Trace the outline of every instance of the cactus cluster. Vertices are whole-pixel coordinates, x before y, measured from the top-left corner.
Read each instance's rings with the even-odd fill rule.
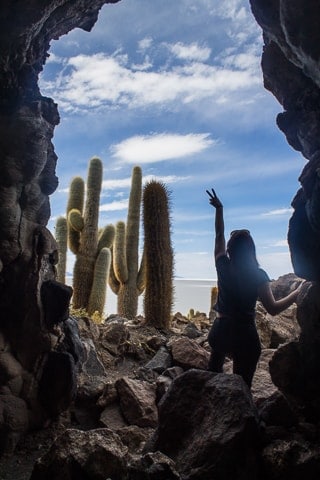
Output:
[[[78,309],[84,308],[90,316],[96,311],[102,314],[105,302],[108,274],[111,262],[111,254],[110,249],[113,243],[115,231],[112,224],[99,231],[98,226],[100,196],[102,183],[103,169],[102,161],[95,157],[90,160],[86,188],[86,199],[85,195],[85,185],[82,177],[76,177],[71,181],[69,199],[67,207],[68,241],[69,248],[76,256],[73,274],[73,308]]]
[[[59,253],[59,262],[57,266],[58,281],[64,282],[65,278],[67,244],[76,257],[73,274],[73,309],[84,310],[92,316],[97,312],[102,315],[106,299],[107,281],[118,298],[117,313],[125,318],[132,319],[137,315],[138,299],[145,289],[144,306],[146,322],[159,328],[169,328],[173,298],[173,250],[171,245],[169,195],[166,187],[162,182],[151,181],[142,189],[142,172],[139,166],[133,167],[132,174],[127,219],[126,223],[122,221],[117,222],[116,226],[110,225],[98,231],[99,204],[102,181],[103,167],[100,159],[96,157],[90,159],[86,186],[82,177],[76,177],[72,180],[67,208],[67,219],[60,217],[56,225],[56,237]],[[142,193],[143,199],[144,248],[139,265],[139,236]]]
[[[81,177],[76,177],[71,181],[67,210],[67,218],[59,217],[56,223],[56,239],[58,247],[59,259],[57,266],[57,281],[65,283],[67,244],[76,257],[73,273],[73,295],[72,302],[74,310],[84,309],[90,316],[96,312],[103,314],[106,297],[107,282],[111,261],[111,253],[110,249],[114,240],[115,230],[113,225],[107,225],[104,229],[98,230],[100,194],[102,185],[103,165],[99,158],[95,157],[90,160],[85,196],[85,183]]]

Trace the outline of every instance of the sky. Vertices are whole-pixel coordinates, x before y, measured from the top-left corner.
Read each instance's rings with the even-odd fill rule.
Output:
[[[305,163],[304,158],[290,147],[276,125],[276,115],[283,110],[271,93],[264,89],[260,63],[263,44],[261,30],[255,21],[246,0],[122,0],[116,4],[105,5],[101,10],[98,21],[90,33],[76,29],[51,44],[50,54],[40,78],[41,93],[54,99],[58,105],[61,121],[55,132],[53,141],[58,158],[57,171],[60,186],[50,198],[52,215],[47,227],[54,233],[56,218],[65,213],[70,182],[74,176],[86,177],[90,157],[98,156],[104,163],[104,176],[100,210],[100,226],[126,219],[132,169],[136,164],[142,168],[144,185],[150,178],[164,182],[170,192],[172,237],[175,260],[175,276],[196,279],[216,279],[213,257],[214,227],[214,210],[210,205],[205,190],[213,187],[224,205],[226,238],[236,228],[248,228],[255,241],[259,263],[273,279],[293,271],[286,239],[292,199],[299,187],[298,177]],[[73,260],[71,253],[68,258],[68,271],[72,271]]]

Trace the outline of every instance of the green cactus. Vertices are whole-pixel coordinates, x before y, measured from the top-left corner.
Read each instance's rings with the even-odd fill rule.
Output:
[[[130,193],[127,218],[127,222],[117,222],[116,227],[114,245],[112,249],[112,255],[113,259],[109,277],[109,284],[114,293],[118,296],[118,313],[128,319],[132,319],[137,315],[138,301],[138,297],[144,290],[144,256],[143,254],[139,269],[139,240],[140,218],[142,187],[142,172],[140,166],[135,166],[132,171],[131,189]]]
[[[89,304],[87,310],[89,315],[93,315],[96,311],[102,314],[105,304],[106,299],[107,283],[107,279],[109,275],[110,266],[111,262],[111,253],[110,249],[103,247],[100,251],[96,260],[95,265],[94,274],[94,278],[89,300]]]
[[[58,262],[56,266],[57,276],[57,281],[62,282],[60,283],[65,283],[66,266],[67,256],[67,234],[68,230],[67,225],[67,221],[65,217],[61,216],[57,218],[55,229],[55,236],[57,244],[58,250]]]
[[[86,195],[86,202],[84,202],[84,181],[79,177],[74,178],[70,187],[70,195],[67,208],[68,232],[69,247],[76,256],[73,274],[73,308],[78,309],[85,308],[88,312],[90,300],[106,294],[103,292],[98,293],[93,290],[102,285],[101,278],[101,265],[104,264],[107,269],[105,273],[107,279],[108,262],[106,261],[107,253],[100,254],[104,248],[109,248],[112,246],[115,231],[113,225],[109,225],[99,232],[98,227],[100,194],[102,185],[103,165],[99,158],[95,157],[90,160],[88,172]],[[92,300],[92,304],[99,303],[99,308],[94,309],[102,313],[103,309],[100,302]],[[95,279],[95,274],[99,277]]]
[[[146,323],[155,327],[166,329],[170,326],[171,316],[171,311],[173,303],[173,268],[174,264],[173,251],[171,244],[170,223],[170,215],[169,194],[166,187],[163,183],[154,180],[145,185],[143,193],[144,246],[146,269],[146,284],[144,300],[144,311]]]

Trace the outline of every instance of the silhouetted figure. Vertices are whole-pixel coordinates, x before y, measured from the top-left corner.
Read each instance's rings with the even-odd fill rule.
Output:
[[[275,300],[270,285],[270,280],[266,272],[260,268],[256,256],[255,244],[248,230],[236,230],[231,233],[229,241],[226,246],[224,230],[223,205],[212,188],[212,194],[207,190],[210,204],[215,208],[215,242],[214,253],[218,283],[218,295],[217,302],[214,308],[216,312],[216,318],[210,330],[208,339],[212,350],[208,368],[215,372],[222,372],[226,355],[231,355],[233,360],[233,373],[241,375],[250,388],[256,367],[261,351],[261,346],[255,323],[255,312],[256,302],[258,297],[270,315],[276,315],[290,306],[296,299],[300,289],[299,287],[287,296],[279,300]]]

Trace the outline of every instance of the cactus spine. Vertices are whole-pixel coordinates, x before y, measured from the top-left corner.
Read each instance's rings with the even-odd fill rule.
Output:
[[[76,259],[73,274],[73,307],[77,309],[82,308],[89,310],[89,304],[91,310],[94,308],[102,314],[103,308],[101,301],[97,302],[100,306],[95,308],[93,298],[101,297],[102,299],[105,292],[94,292],[94,288],[104,288],[101,281],[102,271],[102,265],[106,268],[105,273],[107,278],[108,269],[107,252],[100,253],[106,248],[110,248],[113,242],[114,236],[114,228],[111,224],[99,233],[98,229],[99,207],[100,195],[102,183],[103,167],[101,160],[96,157],[90,159],[87,179],[86,200],[84,204],[84,183],[81,177],[75,177],[72,182],[70,188],[70,195],[67,208],[68,232],[69,247],[76,255]],[[99,278],[95,279],[96,274]]]
[[[128,207],[127,222],[118,222],[116,225],[115,239],[113,249],[113,261],[110,271],[109,284],[113,291],[118,297],[118,313],[126,318],[131,319],[137,315],[138,301],[138,296],[144,291],[144,255],[139,266],[139,240],[140,218],[142,190],[142,172],[140,166],[135,166],[132,171],[131,188]]]
[[[67,252],[67,221],[65,217],[59,216],[56,222],[55,234],[58,250],[58,262],[56,267],[57,271],[57,281],[62,282],[60,283],[65,283],[66,266]]]
[[[173,304],[173,250],[171,244],[169,194],[166,187],[163,183],[155,181],[151,181],[144,186],[143,197],[144,246],[145,250],[146,276],[146,287],[144,301],[144,310],[146,323],[155,327],[167,329],[170,325],[172,304]]]

